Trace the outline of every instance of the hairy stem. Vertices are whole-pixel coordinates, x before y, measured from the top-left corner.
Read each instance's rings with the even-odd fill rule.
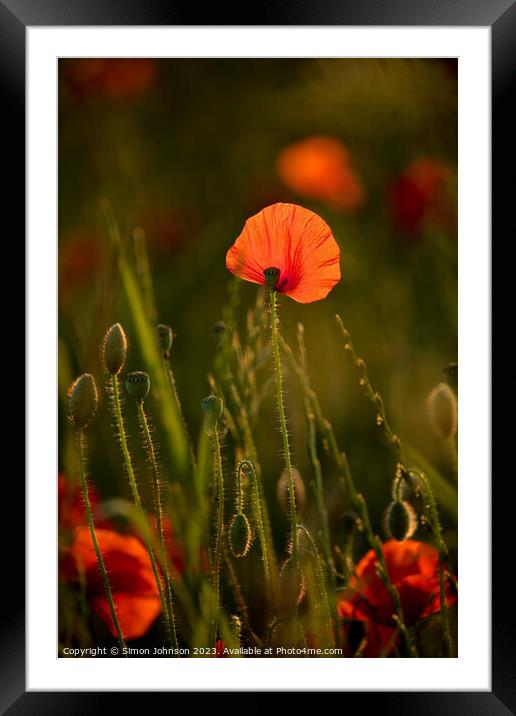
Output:
[[[272,289],[269,292],[270,301],[272,354],[276,388],[276,398],[283,444],[283,448],[285,463],[288,479],[292,548],[291,555],[296,563],[298,559],[297,540],[297,520],[295,494],[290,450],[283,395],[282,375],[280,354],[279,351],[277,301],[276,291]]]
[[[164,356],[163,361],[163,365],[177,410],[178,415],[183,427],[188,445],[191,465],[194,470],[196,469],[195,458],[195,454],[190,436],[183,413],[178,391],[176,385],[175,378],[170,361],[170,357]]]
[[[143,405],[143,401],[137,401],[138,415],[144,434],[148,457],[151,465],[156,509],[157,528],[160,553],[160,561],[165,583],[167,609],[173,646],[178,649],[178,643],[173,604],[171,579],[168,564],[166,552],[163,525],[163,509],[156,456],[146,414]]]
[[[84,443],[85,439],[83,432],[80,428],[77,432],[77,447],[79,460],[81,485],[83,494],[86,516],[91,538],[99,568],[102,576],[103,584],[111,615],[116,631],[119,644],[123,655],[128,656],[125,652],[125,643],[120,626],[107,573],[98,542],[91,509],[85,472]]]

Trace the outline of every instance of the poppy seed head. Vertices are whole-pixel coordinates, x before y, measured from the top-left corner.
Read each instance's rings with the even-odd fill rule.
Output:
[[[131,398],[135,399],[137,401],[141,401],[148,395],[150,388],[150,380],[148,374],[142,371],[135,371],[128,375],[125,382],[126,389]]]
[[[279,268],[275,267],[269,267],[264,270],[263,274],[265,278],[266,284],[269,289],[276,289],[277,285],[279,281],[279,277],[281,272]]]

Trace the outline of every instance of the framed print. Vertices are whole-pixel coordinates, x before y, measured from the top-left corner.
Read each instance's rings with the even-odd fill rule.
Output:
[[[364,693],[406,713],[456,712],[509,713],[516,707],[511,679],[511,608],[507,603],[507,567],[491,559],[507,553],[509,499],[497,499],[492,532],[492,445],[510,439],[507,424],[491,437],[491,224],[498,234],[511,202],[500,171],[509,153],[511,117],[505,98],[514,76],[514,6],[439,9],[364,6],[351,12],[305,6],[237,22],[191,25],[188,11],[146,4],[86,6],[5,2],[0,6],[7,131],[16,150],[6,205],[27,218],[27,473],[25,494],[14,484],[8,504],[26,519],[26,589],[20,545],[4,536],[14,594],[2,640],[2,708],[10,714],[97,709],[101,691],[344,691],[358,699]],[[23,196],[23,146],[27,152],[25,200]]]

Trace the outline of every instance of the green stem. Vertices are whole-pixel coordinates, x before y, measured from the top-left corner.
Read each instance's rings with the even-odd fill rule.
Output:
[[[224,525],[224,485],[219,435],[216,426],[213,430],[212,436],[214,455],[214,469],[216,481],[216,490],[218,510],[217,516],[216,531],[215,553],[213,566],[212,577],[215,599],[215,612],[212,621],[212,637],[211,641],[212,645],[216,644],[218,624],[218,616],[220,601],[220,580],[221,558],[223,549]]]
[[[291,555],[295,562],[298,561],[297,538],[297,520],[295,494],[288,434],[283,397],[281,362],[279,350],[277,306],[277,296],[275,290],[270,289],[269,294],[270,299],[271,323],[272,356],[275,376],[277,406],[279,411],[280,428],[282,436],[285,465],[288,478],[292,547]]]
[[[160,560],[164,578],[165,584],[168,618],[173,646],[177,649],[178,643],[173,604],[171,580],[166,552],[163,525],[163,507],[162,503],[157,462],[153,443],[149,428],[148,422],[143,405],[143,401],[139,400],[137,404],[138,413],[140,421],[144,434],[148,456],[152,470],[154,494],[155,498],[157,522],[157,527],[160,551]]]
[[[240,514],[243,512],[243,506],[244,502],[243,499],[243,495],[241,475],[240,465],[238,465],[236,473],[237,492],[236,505],[237,513]]]
[[[183,427],[184,432],[188,445],[190,456],[191,465],[194,470],[196,469],[194,450],[183,412],[175,380],[175,377],[170,362],[170,357],[164,355],[163,362],[164,370],[167,376],[172,395],[176,406],[178,415]]]
[[[144,540],[151,564],[163,611],[170,637],[173,641],[171,626],[168,617],[167,603],[163,591],[161,580],[152,548],[147,520],[140,498],[133,467],[128,447],[123,417],[121,408],[117,375],[111,375],[111,381],[113,402],[116,421],[125,465],[129,480],[134,502],[140,517],[141,527],[143,532]]]
[[[91,538],[99,567],[102,576],[103,584],[110,610],[111,615],[117,634],[118,641],[123,655],[128,656],[125,652],[125,642],[120,627],[105,565],[102,556],[97,539],[96,532],[92,515],[85,473],[84,460],[83,441],[85,440],[83,432],[80,428],[77,433],[77,445],[80,469],[80,477],[85,507],[85,511]]]

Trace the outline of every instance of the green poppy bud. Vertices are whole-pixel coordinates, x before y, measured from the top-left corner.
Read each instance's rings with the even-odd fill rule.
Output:
[[[150,388],[150,380],[148,374],[142,371],[136,371],[130,373],[127,377],[125,383],[126,389],[130,397],[137,401],[141,401],[148,395]]]
[[[236,513],[229,526],[229,540],[232,554],[238,558],[242,558],[246,556],[251,548],[252,544],[252,532],[246,515],[242,513]]]
[[[125,363],[127,355],[127,339],[124,330],[118,322],[115,324],[106,332],[102,346],[102,361],[107,372],[111,375],[117,375],[122,369]]]
[[[385,532],[390,539],[394,539],[398,541],[402,541],[411,537],[417,529],[417,518],[414,510],[408,501],[399,500],[395,500],[390,503],[385,513],[384,522]]]
[[[77,427],[82,428],[86,427],[93,417],[96,411],[98,402],[98,396],[95,381],[91,374],[83,374],[73,382],[68,391],[68,411],[70,419]]]

